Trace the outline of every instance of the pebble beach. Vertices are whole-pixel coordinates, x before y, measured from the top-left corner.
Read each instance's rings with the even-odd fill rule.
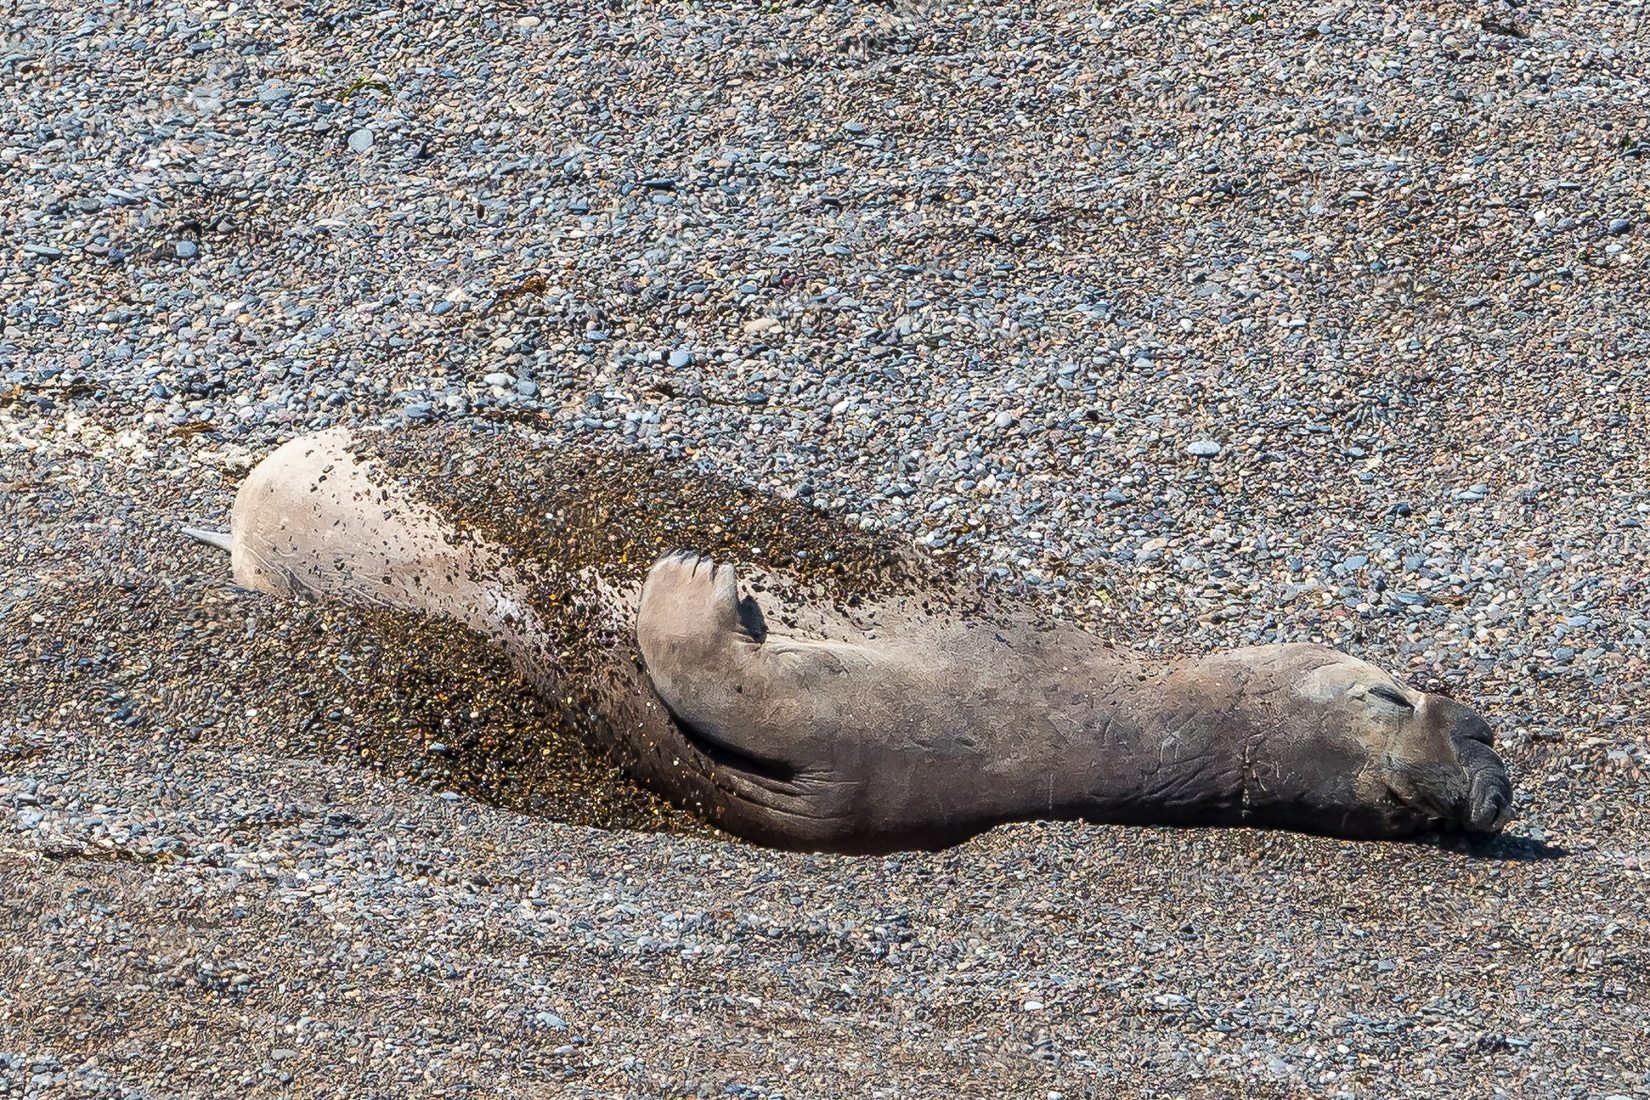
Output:
[[[1650,23],[1638,1],[1568,3],[672,3],[15,3],[0,32],[0,1097],[686,1097],[1650,1097],[1650,81]],[[447,486],[473,502],[568,490],[545,451],[625,456],[761,492],[858,541],[914,551],[946,573],[1161,658],[1266,642],[1321,641],[1480,708],[1514,777],[1515,818],[1493,842],[1357,843],[1273,832],[1018,823],[947,850],[867,857],[779,853],[739,843],[644,791],[564,729],[496,655],[452,627],[278,601],[233,587],[220,554],[178,536],[179,524],[223,527],[239,479],[283,440],[343,424],[429,452],[489,456],[493,480]],[[741,517],[707,493],[705,523],[725,531]]]

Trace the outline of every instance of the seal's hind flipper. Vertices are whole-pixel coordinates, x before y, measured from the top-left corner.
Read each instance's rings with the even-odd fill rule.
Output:
[[[229,533],[194,527],[182,524],[179,529],[185,535],[196,540],[213,546],[227,553],[232,551],[232,539]]]

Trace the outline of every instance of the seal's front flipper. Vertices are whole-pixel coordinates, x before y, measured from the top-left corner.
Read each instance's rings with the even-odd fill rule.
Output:
[[[637,620],[637,637],[651,684],[675,716],[702,737],[722,747],[768,763],[789,763],[786,746],[771,736],[770,724],[751,720],[747,711],[762,711],[762,705],[741,697],[757,680],[760,642],[747,628],[733,567],[695,554],[679,553],[666,556],[654,565],[643,586]]]
[[[227,553],[232,552],[232,538],[230,533],[184,525],[180,525],[179,529],[181,533],[195,540],[215,547]]]

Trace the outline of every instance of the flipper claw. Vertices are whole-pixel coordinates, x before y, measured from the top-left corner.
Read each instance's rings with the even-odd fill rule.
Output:
[[[181,533],[200,542],[213,546],[227,553],[232,551],[232,538],[230,533],[184,525],[180,525],[179,529]]]

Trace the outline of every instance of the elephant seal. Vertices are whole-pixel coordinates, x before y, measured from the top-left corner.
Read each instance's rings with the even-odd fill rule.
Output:
[[[1077,817],[1099,822],[1282,827],[1353,838],[1397,838],[1429,831],[1497,832],[1510,816],[1511,786],[1484,719],[1464,704],[1409,688],[1375,666],[1319,645],[1260,645],[1151,669],[1092,635],[1004,603],[972,606],[919,583],[840,602],[778,569],[749,571],[743,586],[734,567],[691,552],[667,553],[651,565],[566,548],[626,542],[599,508],[562,523],[554,545],[527,556],[510,544],[508,516],[492,530],[421,496],[359,436],[338,429],[288,442],[257,466],[238,490],[228,535],[189,531],[228,550],[238,584],[286,598],[323,598],[452,618],[504,648],[521,674],[596,745],[613,752],[635,779],[738,836],[770,845],[811,850],[878,851],[945,845],[1007,820]],[[696,516],[669,516],[677,544],[691,542]],[[728,526],[703,519],[704,539]]]

